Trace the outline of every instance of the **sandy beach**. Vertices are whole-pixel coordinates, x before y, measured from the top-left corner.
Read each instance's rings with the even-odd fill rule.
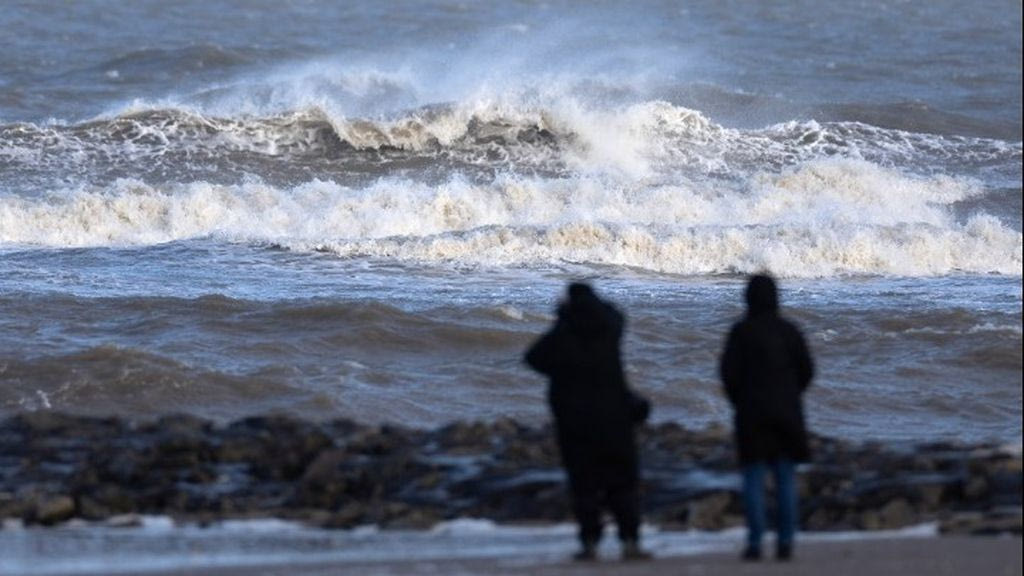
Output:
[[[1020,575],[1022,571],[1021,537],[957,537],[947,537],[805,543],[799,547],[796,560],[786,563],[779,563],[769,559],[758,563],[743,563],[733,554],[722,553],[660,558],[645,563],[624,563],[610,557],[596,563],[579,564],[568,561],[545,562],[534,558],[485,558],[398,562],[298,564],[270,567],[255,566],[146,573],[167,576],[204,575],[209,576],[325,576],[337,574],[384,575],[469,575],[484,574],[556,576],[571,575],[600,575],[647,576],[667,574],[704,576],[774,574],[847,576],[876,575],[928,576],[943,575]]]

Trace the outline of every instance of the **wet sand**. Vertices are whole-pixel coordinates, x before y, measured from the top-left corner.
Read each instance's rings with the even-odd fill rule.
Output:
[[[568,561],[547,562],[533,558],[485,558],[398,562],[299,564],[268,567],[255,566],[146,573],[161,576],[327,576],[341,574],[357,574],[361,576],[406,575],[462,575],[557,576],[588,575],[613,576],[692,575],[711,576],[767,574],[849,576],[879,575],[926,576],[957,575],[1013,576],[1022,574],[1021,537],[953,537],[905,538],[886,540],[856,540],[841,542],[814,542],[800,544],[794,561],[781,563],[768,559],[755,563],[740,562],[736,554],[706,554],[655,559],[649,562],[627,563],[610,558],[594,563],[575,563]]]

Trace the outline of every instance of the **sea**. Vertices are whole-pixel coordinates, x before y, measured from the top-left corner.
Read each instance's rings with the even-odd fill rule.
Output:
[[[717,363],[729,325],[741,316],[747,275],[766,271],[778,277],[784,313],[804,329],[818,372],[804,399],[809,426],[815,433],[855,441],[1020,443],[1022,414],[1022,21],[1020,0],[688,0],[666,1],[249,0],[7,1],[0,6],[0,417],[45,410],[141,419],[182,412],[222,422],[273,411],[318,421],[336,418],[426,428],[460,420],[548,422],[544,380],[522,363],[522,353],[551,323],[569,281],[588,281],[627,315],[624,354],[630,384],[653,401],[652,420],[698,429],[731,426],[731,412],[718,380]]]

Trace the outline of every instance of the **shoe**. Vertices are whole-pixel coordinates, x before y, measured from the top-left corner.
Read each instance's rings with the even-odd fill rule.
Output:
[[[761,560],[761,550],[752,546],[748,546],[741,555],[741,559],[744,561],[757,561]]]
[[[648,551],[642,549],[636,541],[625,541],[622,545],[622,560],[627,561],[641,561],[653,559],[653,555]]]
[[[577,552],[572,556],[574,561],[588,562],[597,560],[596,546],[588,544],[586,544]]]
[[[776,560],[781,561],[788,561],[792,559],[793,550],[791,544],[779,544],[776,549]]]

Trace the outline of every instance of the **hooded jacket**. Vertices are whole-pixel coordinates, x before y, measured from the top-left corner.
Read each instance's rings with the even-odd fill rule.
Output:
[[[797,461],[809,461],[810,454],[802,404],[802,395],[810,383],[814,373],[814,365],[802,333],[794,324],[779,315],[777,290],[774,281],[769,276],[759,275],[751,279],[746,292],[747,310],[745,317],[733,325],[720,360],[720,375],[728,398],[734,410],[734,430],[739,460],[743,464],[759,461],[770,461],[784,457]]]
[[[569,289],[569,299],[558,308],[558,316],[554,326],[529,348],[524,359],[531,367],[549,378],[548,401],[553,414],[563,460],[569,468],[599,466],[610,459],[635,467],[635,450],[633,436],[634,414],[631,410],[633,397],[626,383],[621,360],[620,343],[624,328],[624,317],[614,306],[599,299],[586,284],[572,284]]]

